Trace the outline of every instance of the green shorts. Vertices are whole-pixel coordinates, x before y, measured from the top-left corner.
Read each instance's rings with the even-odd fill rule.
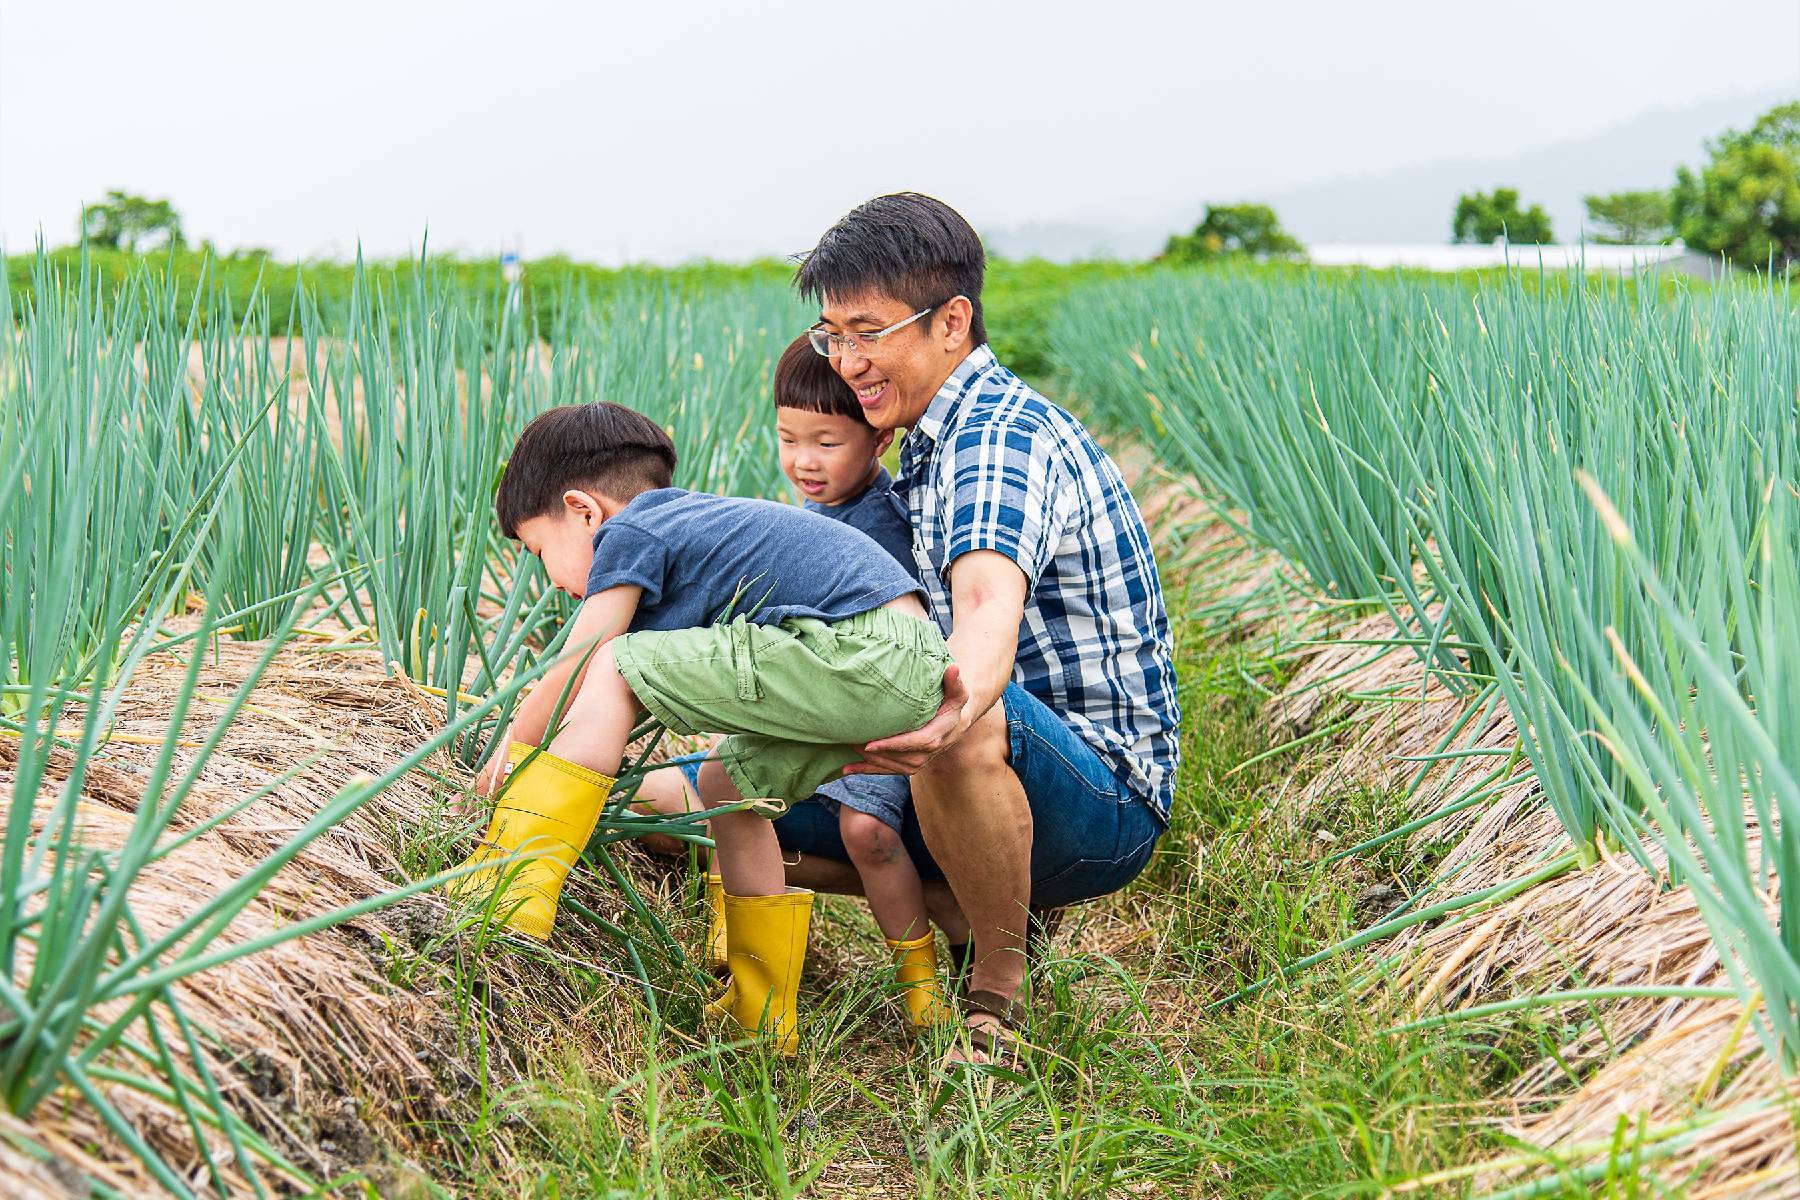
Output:
[[[744,798],[792,803],[808,797],[862,756],[861,744],[923,727],[936,713],[942,701],[942,681],[951,657],[938,628],[931,623],[883,607],[833,622],[798,617],[775,625],[752,624],[741,616],[727,623],[670,631],[644,631],[618,636],[611,644],[618,669],[642,705],[676,735],[727,734],[715,753]]]

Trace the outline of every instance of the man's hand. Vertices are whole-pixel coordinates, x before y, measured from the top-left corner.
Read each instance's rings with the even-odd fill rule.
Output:
[[[871,742],[863,747],[864,761],[846,766],[845,774],[884,774],[909,776],[917,772],[931,759],[955,743],[973,723],[976,714],[968,713],[970,693],[962,681],[958,666],[952,662],[946,669],[943,684],[943,699],[935,716],[920,729]]]

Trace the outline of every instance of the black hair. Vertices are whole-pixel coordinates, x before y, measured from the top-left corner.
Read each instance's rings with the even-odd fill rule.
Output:
[[[972,302],[971,334],[975,345],[987,341],[981,295],[986,263],[985,252],[978,235],[963,217],[942,201],[918,193],[904,192],[876,197],[856,207],[824,233],[815,248],[801,259],[794,285],[804,297],[820,300],[829,295],[849,297],[875,290],[901,300],[913,311],[937,306],[960,294]]]
[[[841,378],[829,359],[815,352],[805,334],[790,343],[779,359],[774,372],[773,394],[776,407],[846,417],[864,425],[868,424],[867,418],[851,387]]]
[[[521,523],[554,511],[563,493],[572,488],[594,491],[615,500],[627,501],[644,491],[670,486],[677,457],[672,440],[664,430],[643,414],[618,404],[597,402],[552,408],[531,421],[517,439],[496,491],[495,510],[504,536],[516,540]]]

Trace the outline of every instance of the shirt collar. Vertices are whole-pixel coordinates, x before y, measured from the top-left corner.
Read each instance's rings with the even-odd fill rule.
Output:
[[[937,442],[962,398],[966,395],[978,377],[998,362],[988,343],[983,343],[970,352],[956,367],[942,385],[926,409],[917,420],[913,431],[932,441]]]

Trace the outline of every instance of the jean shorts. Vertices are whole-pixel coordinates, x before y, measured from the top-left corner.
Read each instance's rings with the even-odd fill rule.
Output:
[[[1022,784],[1034,819],[1030,903],[1035,907],[1058,907],[1109,894],[1124,887],[1145,868],[1166,821],[1121,781],[1102,758],[1051,709],[1016,683],[1008,685],[1001,697],[1008,725],[1010,765]],[[821,796],[798,803],[772,823],[783,849],[848,862],[835,815]],[[907,806],[900,832],[903,843],[923,878],[942,878],[942,871],[929,854],[912,805]]]

